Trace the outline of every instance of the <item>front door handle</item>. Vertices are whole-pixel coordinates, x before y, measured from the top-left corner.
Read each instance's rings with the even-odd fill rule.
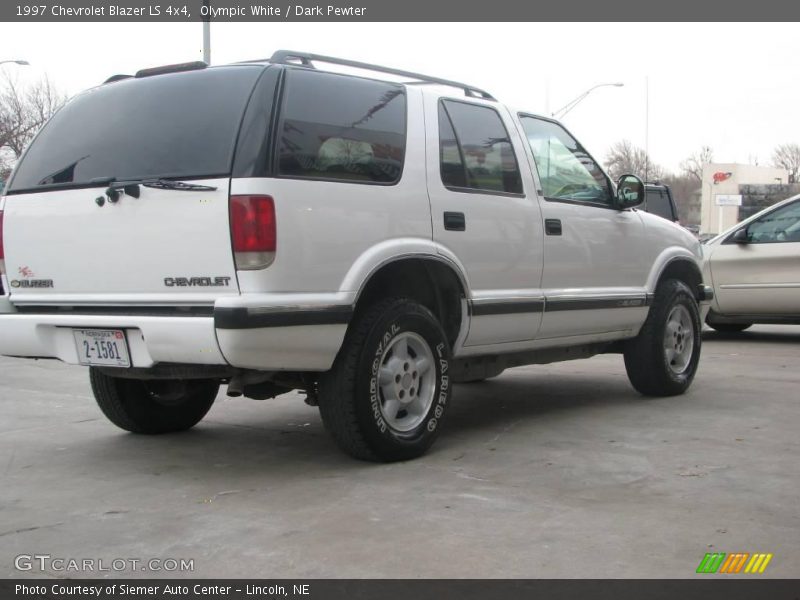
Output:
[[[465,217],[464,213],[460,212],[444,212],[443,219],[444,217],[444,226],[445,230],[456,231],[465,231],[466,228]]]
[[[560,219],[545,219],[545,231],[546,235],[555,235],[559,236],[562,235],[562,224]]]

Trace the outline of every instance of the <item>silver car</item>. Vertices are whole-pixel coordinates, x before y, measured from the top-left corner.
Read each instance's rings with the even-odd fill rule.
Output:
[[[800,194],[771,206],[707,242],[704,246],[704,279],[712,284],[715,292],[712,306],[706,321],[709,326],[721,332],[740,332],[757,323],[784,324],[800,324]]]

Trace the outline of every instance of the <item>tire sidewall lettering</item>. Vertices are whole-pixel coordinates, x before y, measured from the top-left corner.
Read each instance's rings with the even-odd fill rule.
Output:
[[[430,344],[430,339],[424,332],[400,325],[395,322],[388,326],[384,332],[380,335],[372,359],[369,363],[369,412],[377,429],[381,434],[399,438],[407,437],[408,434],[396,432],[391,429],[381,413],[380,402],[380,386],[378,381],[381,365],[381,360],[384,350],[398,334],[409,330],[420,335]],[[448,350],[445,343],[439,342],[434,347],[435,357],[434,364],[437,371],[438,384],[435,393],[435,400],[429,410],[426,418],[416,429],[409,433],[411,437],[418,438],[422,435],[431,434],[436,430],[443,415],[449,396],[450,385],[448,373],[449,367]]]

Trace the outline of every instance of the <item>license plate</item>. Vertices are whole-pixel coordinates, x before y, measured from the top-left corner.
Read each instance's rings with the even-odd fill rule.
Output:
[[[73,330],[80,364],[95,366],[130,367],[130,361],[125,333],[123,330],[85,329]]]

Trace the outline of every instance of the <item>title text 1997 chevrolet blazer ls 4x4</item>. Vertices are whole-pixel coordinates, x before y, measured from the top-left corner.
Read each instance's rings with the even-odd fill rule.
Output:
[[[47,357],[90,367],[91,385],[99,406],[113,423],[135,433],[162,433],[190,428],[203,418],[224,383],[230,395],[264,399],[292,389],[303,389],[340,447],[357,458],[399,461],[423,454],[440,430],[455,382],[485,379],[513,366],[581,358],[604,352],[622,352],[631,383],[643,394],[670,395],[684,393],[695,375],[700,351],[700,329],[711,294],[701,276],[699,244],[689,232],[665,220],[634,209],[644,198],[643,182],[626,175],[615,185],[574,137],[555,120],[509,109],[479,88],[414,73],[283,50],[270,59],[211,68],[195,62],[119,76],[74,98],[45,125],[16,166],[1,206],[4,296],[0,296],[0,354],[22,357]],[[365,69],[397,83],[316,69],[320,63]]]

